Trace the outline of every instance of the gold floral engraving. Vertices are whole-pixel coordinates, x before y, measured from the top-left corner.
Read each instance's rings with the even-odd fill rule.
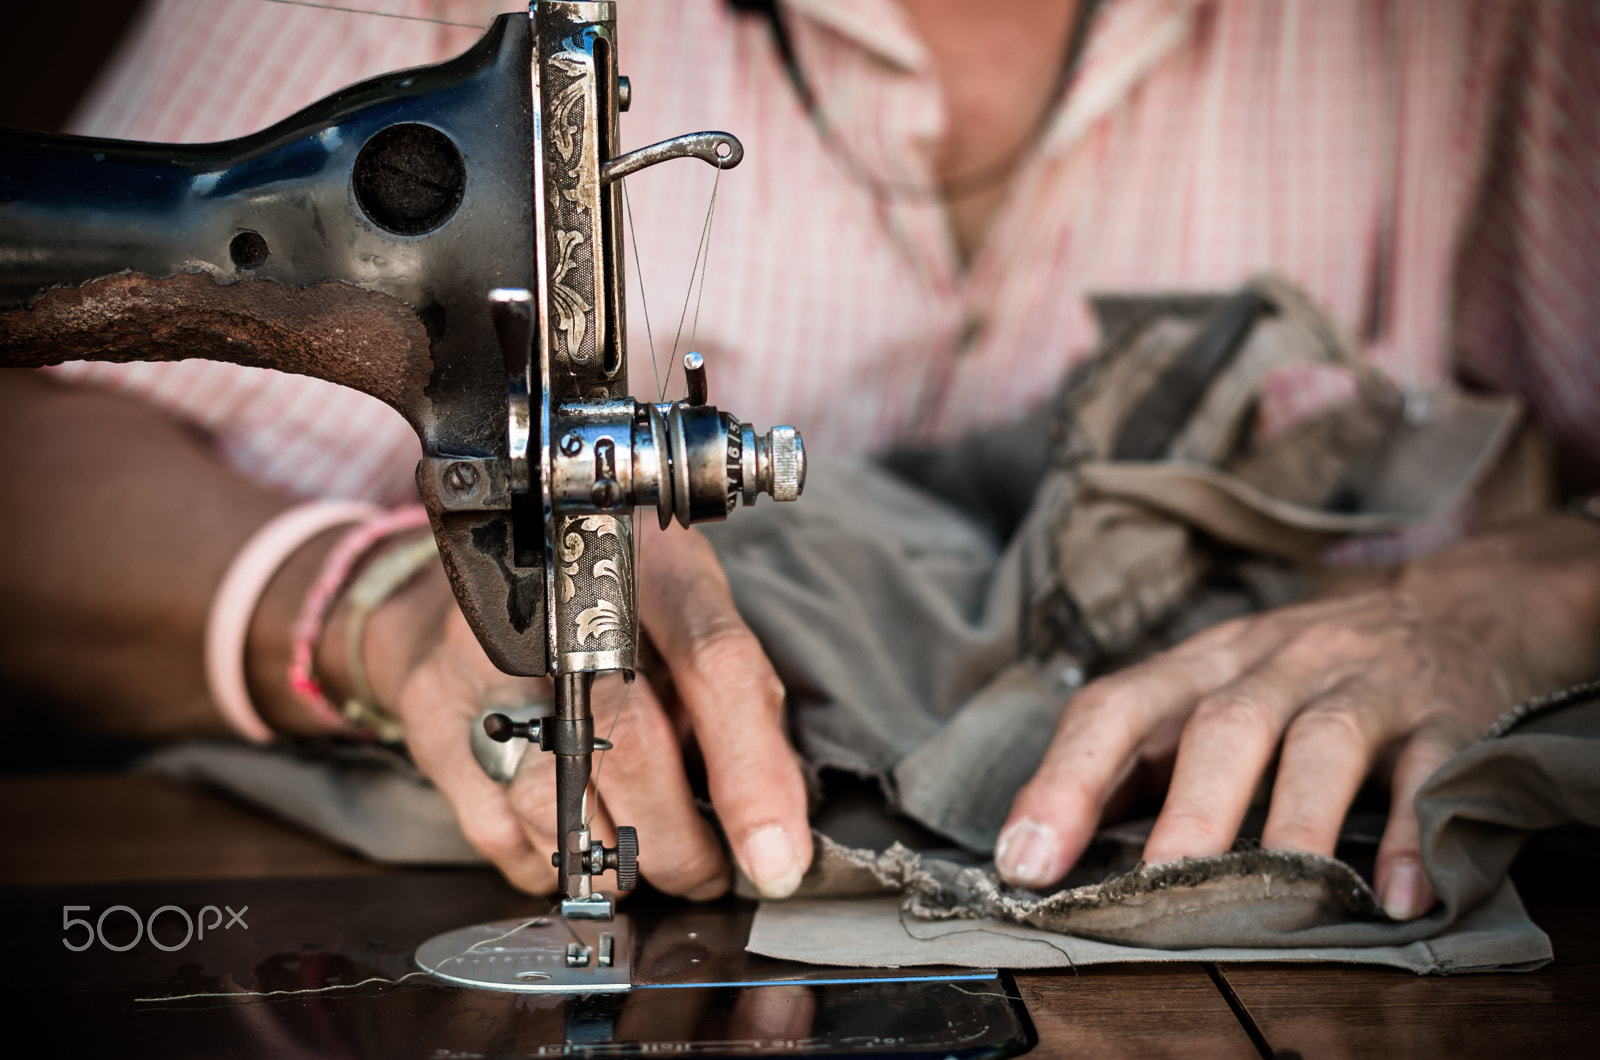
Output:
[[[552,58],[552,63],[575,80],[559,94],[553,106],[551,129],[552,139],[563,161],[570,164],[567,176],[572,181],[577,182],[583,155],[583,144],[586,131],[586,88],[589,69],[589,57],[581,51],[567,51]],[[561,195],[580,208],[584,208],[575,186],[561,189]]]
[[[617,527],[617,522],[615,518],[610,516],[594,515],[581,518],[578,525],[584,531],[596,533],[600,536],[611,536],[620,542],[621,537]]]
[[[573,230],[558,230],[556,234],[558,255],[557,265],[551,278],[550,288],[557,318],[556,323],[557,330],[562,333],[568,358],[579,363],[587,363],[588,357],[580,351],[586,331],[586,315],[592,307],[562,282],[574,268],[573,254],[575,249],[584,239],[583,233]]]
[[[594,606],[579,613],[576,620],[576,634],[578,642],[581,646],[591,637],[597,639],[606,633],[622,631],[624,627],[624,617],[621,608],[614,602],[601,598]]]
[[[578,560],[583,555],[585,546],[582,538],[578,533],[570,532],[563,537],[561,553],[561,573],[560,602],[564,604],[570,601],[576,593],[574,578],[578,572]]]
[[[574,80],[557,97],[552,107],[551,138],[563,160],[571,162],[581,149],[585,114],[583,107],[585,82],[588,71],[588,57],[581,51],[566,51],[551,57],[550,63]]]
[[[597,579],[607,577],[611,578],[618,584],[619,588],[625,588],[623,575],[615,558],[605,558],[597,561],[593,568],[593,576]]]

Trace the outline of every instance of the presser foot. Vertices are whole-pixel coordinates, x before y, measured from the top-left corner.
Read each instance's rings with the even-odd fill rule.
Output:
[[[608,920],[571,920],[555,916],[501,920],[452,930],[429,939],[418,948],[414,957],[418,967],[438,978],[460,986],[508,992],[577,994],[626,991],[632,987],[632,935],[627,915],[617,915]]]

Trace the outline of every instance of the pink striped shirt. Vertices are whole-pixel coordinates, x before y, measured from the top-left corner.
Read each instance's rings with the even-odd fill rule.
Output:
[[[797,98],[762,18],[734,14],[721,0],[620,0],[620,57],[635,94],[621,129],[626,148],[700,128],[728,128],[746,143],[746,163],[720,177],[707,280],[694,339],[710,366],[713,401],[749,420],[797,424],[817,452],[865,453],[901,440],[951,439],[1034,405],[1094,343],[1086,291],[1226,288],[1270,268],[1302,284],[1402,388],[1432,388],[1461,377],[1522,395],[1542,422],[1588,453],[1600,456],[1600,70],[1600,4],[1493,0],[1110,0],[1096,15],[1079,68],[968,268],[961,267],[942,205],[926,197],[875,198],[822,142]],[[356,78],[457,53],[475,31],[239,0],[163,0],[155,6],[78,123],[84,133],[196,141],[251,132]],[[66,365],[59,376],[125,387],[208,429],[242,471],[296,494],[399,500],[409,495],[417,443],[397,417],[371,399],[326,384],[225,365],[189,362],[173,365]],[[858,164],[888,186],[929,186],[945,115],[928,53],[894,0],[785,0],[794,49],[824,113]],[[679,162],[628,179],[655,356],[665,371],[716,173]],[[511,4],[468,0],[354,0],[374,8],[480,24]],[[629,317],[635,391],[655,391],[639,274],[629,264]],[[1271,392],[1261,420],[1276,429],[1341,386],[1312,379]]]

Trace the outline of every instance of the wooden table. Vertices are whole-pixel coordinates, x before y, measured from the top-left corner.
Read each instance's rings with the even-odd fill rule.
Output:
[[[1539,972],[1426,978],[1395,970],[1319,965],[1213,965],[1181,963],[1018,974],[1016,978],[1040,1036],[1032,1057],[1182,1056],[1186,1057],[1553,1056],[1594,1055],[1600,1044],[1600,902],[1547,872],[1542,880],[1521,881],[1531,914],[1553,937],[1557,960]],[[380,873],[386,871],[218,794],[136,773],[0,775],[0,884],[57,884],[165,880],[284,878]]]

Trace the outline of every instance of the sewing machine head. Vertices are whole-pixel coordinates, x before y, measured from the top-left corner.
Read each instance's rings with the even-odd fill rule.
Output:
[[[630,84],[617,74],[613,3],[535,0],[526,14],[505,14],[460,58],[356,84],[257,134],[227,143],[172,146],[0,132],[0,363],[21,367],[75,359],[162,360],[201,357],[296,371],[351,386],[384,400],[406,416],[424,444],[417,479],[455,596],[491,659],[509,674],[555,675],[558,711],[534,731],[498,726],[499,737],[528,736],[557,755],[561,881],[571,916],[609,916],[589,881],[609,866],[627,884],[632,852],[626,839],[610,851],[591,841],[582,813],[593,739],[587,692],[595,672],[634,670],[638,638],[632,510],[653,505],[662,525],[718,519],[762,492],[789,501],[803,489],[806,462],[798,433],[784,426],[762,435],[707,404],[703,365],[691,354],[686,401],[637,404],[628,391],[619,179],[652,163],[687,155],[730,169],[743,150],[729,133],[697,133],[618,156],[618,115],[629,106]]]

